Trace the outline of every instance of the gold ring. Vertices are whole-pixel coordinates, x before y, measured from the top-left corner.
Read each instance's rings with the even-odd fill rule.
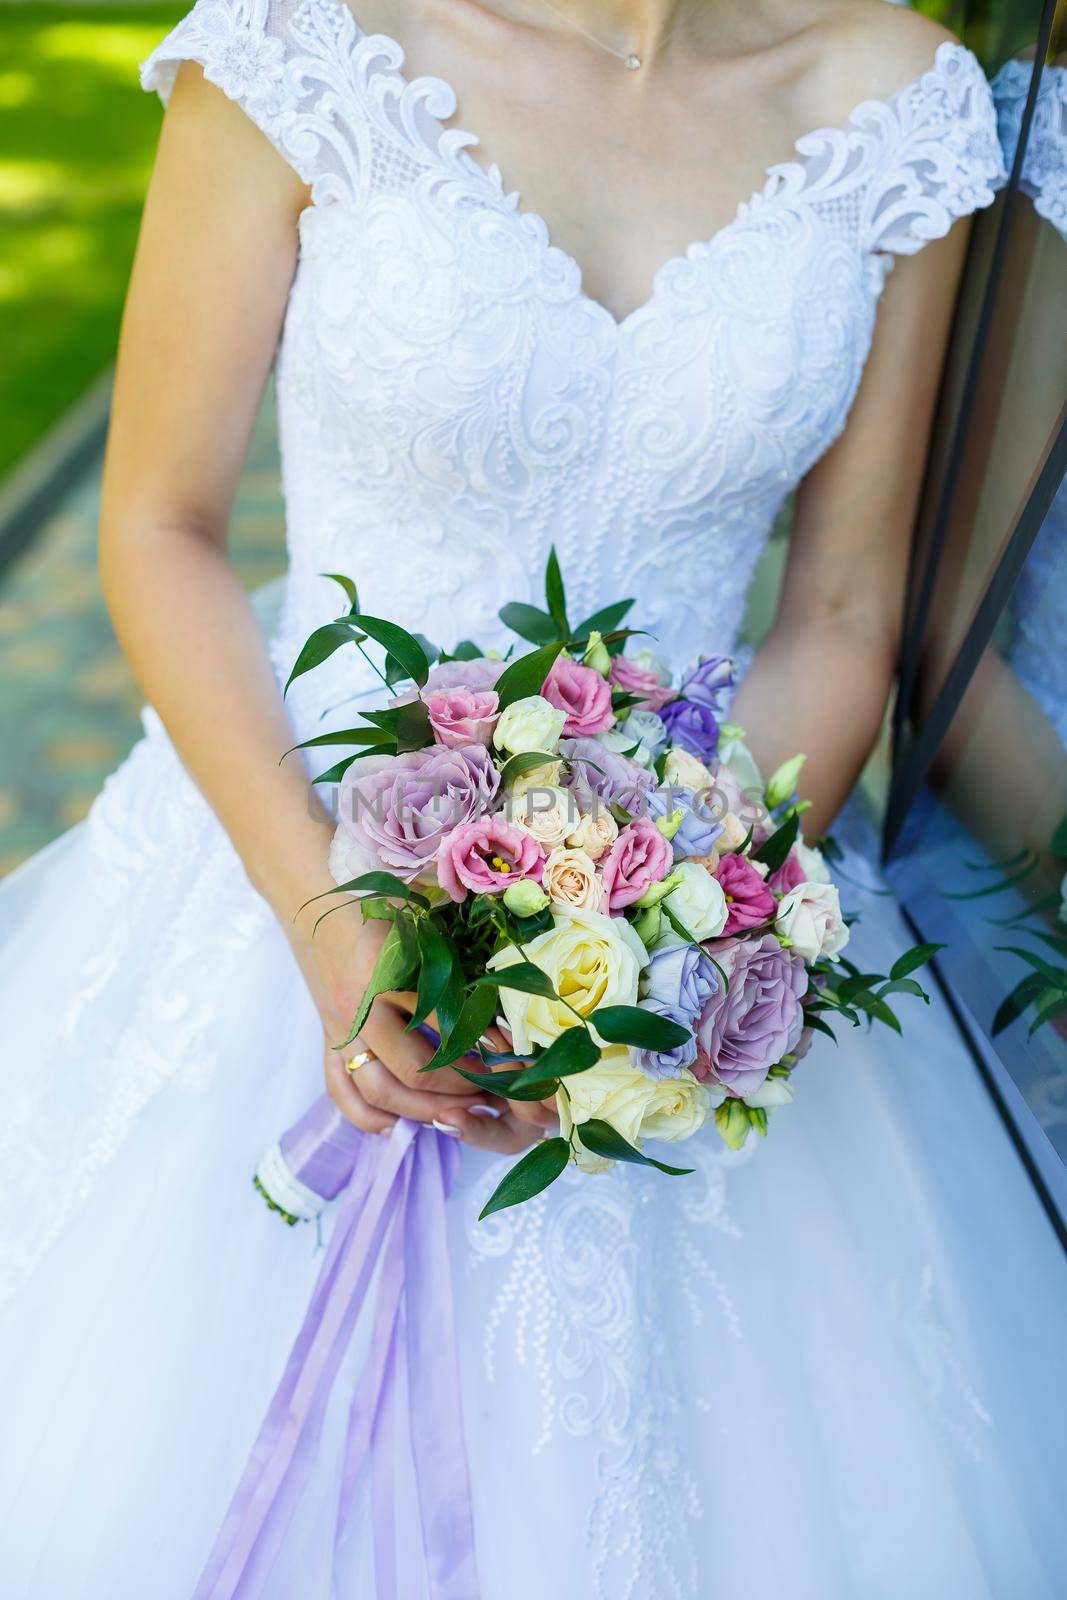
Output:
[[[367,1050],[362,1050],[345,1063],[345,1067],[348,1072],[353,1075],[362,1067],[375,1058],[371,1052]]]

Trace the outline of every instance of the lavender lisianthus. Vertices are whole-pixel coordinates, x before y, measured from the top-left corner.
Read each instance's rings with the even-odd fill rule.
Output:
[[[436,881],[436,860],[442,841],[453,829],[492,809],[499,786],[499,775],[485,748],[477,744],[451,749],[435,745],[396,756],[369,756],[352,763],[341,783],[339,822],[329,862],[335,880],[340,883],[372,870],[387,870],[406,882]]]
[[[722,709],[723,695],[735,682],[735,665],[731,658],[720,655],[713,655],[699,660],[683,677],[679,690],[681,696],[692,703],[702,705],[716,712]]]
[[[675,859],[680,860],[692,857],[705,858],[715,846],[723,831],[723,824],[713,813],[710,800],[700,796],[690,789],[671,786],[664,786],[648,792],[647,801],[647,814],[654,820],[670,816],[680,809],[683,813],[682,821],[672,838],[672,843]]]
[[[693,1018],[678,1006],[671,1006],[658,1001],[647,999],[638,1003],[640,1008],[666,1018],[690,1030],[688,1038],[672,1050],[658,1051],[635,1048],[633,1054],[634,1062],[646,1076],[656,1079],[679,1077],[693,1064],[697,1056],[697,1043],[693,1029]]]
[[[804,962],[784,949],[772,934],[726,946],[716,956],[728,970],[729,986],[710,995],[697,1022],[698,1057],[694,1074],[718,1083],[740,1098],[760,1087],[771,1067],[796,1048],[805,1022],[801,1001],[809,982]]]
[[[710,706],[680,696],[663,707],[660,715],[666,727],[669,739],[706,763],[715,760],[719,742],[719,721]]]
[[[560,740],[559,753],[568,761],[568,770],[562,784],[574,792],[576,801],[583,811],[595,810],[593,802],[598,799],[602,805],[615,806],[632,815],[645,815],[645,799],[655,780],[654,775],[631,759],[607,747],[594,737]]]

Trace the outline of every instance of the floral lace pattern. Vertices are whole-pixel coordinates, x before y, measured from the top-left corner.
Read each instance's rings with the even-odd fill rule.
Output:
[[[1023,158],[1021,187],[1031,196],[1036,212],[1050,222],[1067,242],[1067,68],[1047,64],[1042,67],[1033,115]],[[1032,61],[1011,60],[998,72],[991,85],[1006,166],[1013,163],[1021,132],[1022,120],[1034,69]]]

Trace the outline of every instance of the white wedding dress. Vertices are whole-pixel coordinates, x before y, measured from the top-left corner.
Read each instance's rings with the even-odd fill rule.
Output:
[[[477,1211],[505,1165],[466,1149],[448,1217],[481,1600],[1026,1600],[1067,1593],[1065,1328],[1067,1269],[1054,1235],[943,1007],[910,1007],[904,1044],[859,1033],[808,1057],[795,1105],[737,1156],[711,1136],[690,1144],[699,1172],[682,1180],[622,1167],[599,1179],[565,1178],[533,1203],[478,1224]],[[291,564],[272,656],[284,675],[305,635],[337,607],[325,570],[356,576],[364,605],[450,645],[465,634],[496,645],[503,600],[534,599],[550,543],[557,545],[578,613],[626,593],[676,661],[734,643],[751,574],[778,505],[843,428],[865,362],[882,287],[893,263],[991,199],[1003,173],[989,91],[971,54],[951,43],[892,101],[862,104],[845,127],[810,134],[722,230],[661,267],[648,301],[619,322],[584,292],[578,267],[450,126],[455,96],[439,79],[406,80],[396,43],[362,34],[341,0],[202,0],[146,63],[144,83],[165,93],[184,57],[242,106],[313,190],[276,368]],[[0,1589],[6,1600],[189,1600],[280,1374],[319,1268],[313,1228],[285,1229],[250,1188],[256,1159],[321,1090],[321,1029],[282,934],[150,711],[144,738],[80,826],[11,877],[0,895],[0,1265],[4,1451],[0,1452]],[[375,1593],[366,1504],[336,1552],[332,1532],[354,1354],[339,1376],[314,1474],[264,1591],[273,1600],[363,1600]],[[320,730],[319,709],[369,685],[343,653],[289,696],[301,737]],[[890,899],[854,890],[865,914],[856,959],[882,969],[909,940]],[[400,1600],[425,1593],[414,1552],[405,1550]]]

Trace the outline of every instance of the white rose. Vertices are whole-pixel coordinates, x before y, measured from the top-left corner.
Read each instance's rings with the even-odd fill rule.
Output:
[[[730,811],[724,813],[720,819],[723,830],[715,845],[721,853],[739,850],[747,837],[749,831],[734,812]]]
[[[687,860],[676,864],[673,871],[681,880],[663,902],[693,937],[701,941],[721,935],[728,917],[728,909],[724,893],[717,879],[702,865]],[[672,929],[664,931],[664,940],[669,942],[672,936],[676,940],[681,937]]]
[[[543,871],[542,884],[555,910],[585,909],[599,911],[604,909],[604,885],[596,871],[595,863],[584,849],[557,847],[548,856]]]
[[[606,748],[615,752],[629,756],[636,764],[648,769],[652,767],[654,758],[646,746],[623,733],[618,727],[607,729],[595,735],[595,739]]]
[[[704,1086],[687,1073],[677,1078],[651,1079],[633,1065],[629,1049],[623,1045],[605,1049],[597,1066],[568,1078],[556,1098],[562,1136],[569,1139],[576,1126],[580,1132],[572,1141],[575,1163],[585,1171],[601,1171],[614,1164],[586,1150],[580,1142],[581,1123],[594,1119],[606,1121],[632,1146],[638,1147],[643,1138],[672,1143],[686,1139],[699,1130],[725,1092],[715,1086]]]
[[[575,827],[580,815],[576,800],[570,791],[548,785],[533,787],[508,797],[505,807],[507,820],[539,842],[547,852],[563,844],[569,834]]]
[[[572,833],[567,836],[566,843],[572,847],[584,850],[594,861],[598,861],[610,848],[618,836],[619,828],[617,822],[606,807],[601,807],[594,813],[583,815]]]
[[[805,881],[813,883],[826,884],[831,883],[831,875],[823,854],[817,847],[808,846],[799,840],[794,847],[804,874]]]
[[[709,768],[688,751],[680,747],[674,747],[669,751],[664,764],[664,782],[667,786],[690,789],[699,794],[713,785],[713,776]]]
[[[513,754],[544,750],[550,754],[556,751],[566,718],[566,713],[558,709],[541,695],[532,695],[514,701],[501,713],[494,732],[494,743],[499,748]]]
[[[806,962],[837,955],[849,941],[849,930],[842,917],[837,888],[833,884],[803,882],[787,894],[780,903],[776,923],[776,930]]]
[[[793,1101],[795,1094],[787,1079],[779,1077],[767,1077],[759,1088],[746,1094],[744,1098],[745,1104],[757,1108],[771,1109],[780,1107]]]
[[[634,1005],[637,998],[639,972],[649,959],[643,943],[627,921],[589,910],[577,910],[554,913],[553,927],[524,944],[524,956],[547,974],[558,994],[565,995],[572,1010],[562,1002],[502,987],[501,1003],[518,1055],[527,1055],[535,1044],[546,1046],[576,1022],[575,1013],[588,1020],[600,1005]],[[524,958],[511,945],[495,953],[486,964],[492,971],[500,970]]]
[[[620,735],[630,740],[630,744],[639,743],[647,754],[648,760],[642,759],[642,765],[651,765],[667,743],[667,729],[661,717],[653,711],[640,708],[631,710],[619,728]]]
[[[755,759],[741,737],[735,736],[723,740],[720,745],[718,755],[720,764],[728,767],[735,779],[741,792],[745,794],[758,793],[762,795],[764,791],[764,781]]]

